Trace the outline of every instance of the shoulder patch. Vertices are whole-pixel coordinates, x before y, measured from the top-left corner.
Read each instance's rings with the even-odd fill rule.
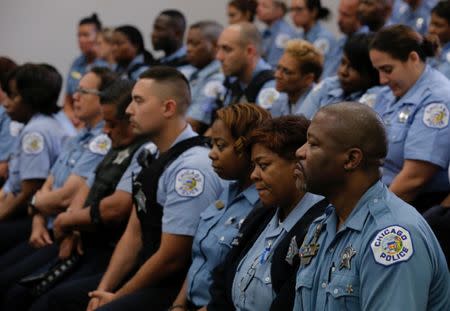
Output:
[[[271,87],[272,88],[266,88],[261,90],[258,96],[258,103],[262,108],[266,109],[270,109],[273,105],[275,101],[279,98],[280,94],[275,88]]]
[[[109,150],[111,146],[111,142],[110,138],[106,135],[105,134],[101,134],[93,139],[89,144],[89,150],[94,153],[102,155],[106,155],[106,154]]]
[[[33,132],[25,134],[22,140],[22,150],[27,154],[38,154],[43,151],[44,145],[44,138],[41,133],[36,132]]]
[[[224,93],[225,89],[221,81],[208,81],[203,88],[203,94],[208,97],[212,97],[215,98],[219,96],[220,94]]]
[[[441,103],[433,103],[426,106],[423,117],[423,123],[428,127],[441,129],[447,127],[449,122],[449,111],[446,105]]]
[[[329,52],[330,46],[329,40],[325,38],[319,38],[321,39],[317,39],[313,44],[323,55],[327,54]]]
[[[204,176],[199,170],[195,169],[182,169],[176,174],[175,189],[178,194],[183,197],[195,197],[199,195],[203,192],[204,184]]]
[[[285,48],[286,43],[290,40],[290,36],[288,34],[284,34],[280,33],[282,34],[278,34],[275,39],[275,44],[278,48],[283,49]]]
[[[376,262],[382,265],[387,266],[406,261],[412,257],[414,252],[412,240],[408,230],[400,226],[390,226],[384,229],[383,229],[377,233],[371,244],[372,253]]]
[[[360,98],[359,102],[372,108],[373,108],[376,102],[377,96],[377,94],[365,94]]]
[[[70,74],[72,78],[76,80],[80,80],[82,76],[82,74],[80,72],[76,71],[72,71]]]

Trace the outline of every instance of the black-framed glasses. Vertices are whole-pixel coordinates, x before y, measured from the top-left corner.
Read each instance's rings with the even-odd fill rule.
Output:
[[[101,94],[101,92],[100,91],[96,89],[92,89],[77,87],[75,91],[76,92],[77,92],[84,95],[87,94],[95,95],[100,96]]]
[[[290,7],[287,9],[291,12],[299,13],[303,11],[304,9],[305,11],[305,7]]]

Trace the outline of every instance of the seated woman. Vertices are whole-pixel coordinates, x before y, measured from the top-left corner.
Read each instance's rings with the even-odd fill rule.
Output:
[[[450,99],[450,81],[437,71],[426,64],[426,58],[435,54],[435,46],[428,40],[407,26],[401,25],[396,25],[382,29],[377,33],[370,46],[370,57],[374,66],[379,72],[381,83],[390,86],[378,95],[379,99],[374,107],[385,123],[388,136],[389,150],[384,166],[382,181],[389,186],[391,191],[421,211],[428,207],[438,203],[448,194],[450,187],[447,171],[450,155],[449,141],[450,133],[449,119]]]
[[[129,25],[124,25],[114,29],[112,40],[112,51],[116,64],[115,70],[123,79],[137,80],[140,74],[146,70],[147,70],[154,60],[152,55],[145,49],[144,42],[141,32],[136,27]]]
[[[275,71],[276,88],[278,92],[283,92],[274,103],[271,109],[272,116],[275,117],[292,114],[297,111],[312,90],[315,83],[319,81],[323,65],[323,58],[319,51],[314,46],[308,42],[303,40],[291,40],[287,42],[284,53],[279,61]]]
[[[251,178],[254,183],[264,207],[253,210],[241,227],[239,235],[233,242],[233,247],[223,263],[215,269],[213,276],[213,284],[210,289],[212,298],[206,310],[292,310],[294,299],[295,277],[299,262],[298,251],[309,225],[314,219],[322,214],[327,203],[322,197],[309,193],[305,193],[301,182],[297,183],[293,173],[296,166],[295,150],[306,142],[306,135],[309,121],[302,116],[283,116],[266,122],[263,126],[254,131],[250,138],[251,156],[254,167]]]
[[[298,28],[300,28],[304,30],[303,38],[311,43],[321,52],[324,57],[325,62],[322,77],[326,77],[331,76],[331,72],[336,68],[332,68],[333,62],[333,55],[335,54],[336,44],[336,40],[334,34],[327,29],[322,23],[321,20],[326,20],[330,14],[330,10],[327,8],[322,6],[321,0],[291,0],[291,7],[290,7],[292,22]]]
[[[252,168],[249,151],[247,145],[250,132],[259,126],[266,120],[270,119],[270,114],[265,109],[253,104],[236,104],[217,110],[217,116],[211,128],[212,149],[209,154],[215,171],[222,179],[230,180],[220,197],[215,203],[211,205],[200,215],[201,219],[192,245],[192,263],[183,287],[173,304],[171,309],[181,308],[197,309],[208,304],[210,300],[209,288],[212,282],[212,270],[223,261],[232,246],[232,241],[236,236],[240,226],[249,212],[256,206],[260,204],[257,191],[250,178]]]
[[[16,141],[9,164],[9,176],[0,192],[0,233],[2,237],[0,245],[0,254],[18,242],[29,236],[31,221],[26,215],[27,205],[32,196],[42,185],[49,174],[52,166],[61,151],[66,134],[60,124],[53,118],[53,114],[58,110],[57,103],[62,81],[60,75],[54,70],[50,70],[48,65],[26,64],[18,67],[10,73],[5,81],[5,88],[8,98],[4,104],[4,108],[12,120],[25,124]]]
[[[343,101],[359,101],[373,107],[376,98],[376,94],[379,88],[377,86],[379,82],[378,75],[370,60],[368,46],[374,35],[368,34],[355,34],[347,40],[344,46],[344,52],[338,72],[337,76],[326,78],[314,88],[295,114],[302,114],[311,119],[320,108],[335,103]]]

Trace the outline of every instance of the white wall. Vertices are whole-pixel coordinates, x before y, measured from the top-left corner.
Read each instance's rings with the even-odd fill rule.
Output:
[[[89,15],[93,12],[97,13],[105,26],[117,26],[123,24],[135,24],[144,35],[147,47],[151,48],[149,35],[155,17],[162,10],[168,8],[177,8],[185,13],[189,24],[204,19],[212,19],[226,25],[226,5],[229,0],[71,0],[0,0],[0,55],[8,56],[20,63],[28,61],[37,62],[46,62],[54,64],[65,76],[73,59],[79,54],[76,39],[76,32],[79,19]],[[337,0],[323,0],[323,5],[328,6],[334,13],[328,24],[329,28],[337,34],[335,23]]]

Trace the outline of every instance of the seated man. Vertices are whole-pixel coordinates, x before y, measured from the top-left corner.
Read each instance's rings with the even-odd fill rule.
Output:
[[[380,169],[387,154],[387,136],[381,119],[370,107],[353,102],[346,102],[324,107],[315,115],[309,128],[307,143],[296,151],[299,161],[296,172],[297,177],[303,181],[307,190],[325,196],[331,204],[324,215],[316,219],[311,225],[300,249],[300,267],[297,274],[295,310],[340,310],[344,309],[355,310],[450,310],[450,277],[444,255],[435,236],[426,222],[413,207],[397,197],[380,181],[381,173]]]
[[[182,285],[190,260],[192,240],[198,225],[200,213],[217,198],[222,190],[222,182],[213,172],[203,138],[196,135],[185,119],[185,113],[190,103],[189,84],[185,77],[177,70],[167,67],[154,67],[143,73],[133,89],[133,100],[127,110],[131,117],[131,123],[136,133],[148,135],[158,148],[158,152],[142,162],[145,166],[133,184],[134,207],[126,229],[115,249],[107,270],[101,279],[96,276],[75,282],[72,287],[66,286],[64,295],[56,291],[49,298],[50,310],[62,310],[70,308],[83,310],[88,304],[88,291],[98,289],[90,294],[89,310],[140,310],[147,308],[154,310],[166,310]]]

